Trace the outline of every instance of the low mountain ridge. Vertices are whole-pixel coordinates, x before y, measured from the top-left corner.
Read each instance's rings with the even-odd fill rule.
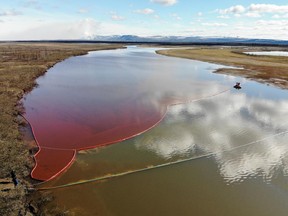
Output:
[[[90,37],[89,41],[94,41],[117,42],[142,42],[149,43],[147,42],[164,43],[234,43],[257,44],[271,44],[284,45],[288,45],[288,40],[284,40],[262,39],[241,38],[225,37],[207,37],[191,36],[187,37],[181,36],[158,36],[142,37],[134,35],[113,35],[111,36],[96,36]]]

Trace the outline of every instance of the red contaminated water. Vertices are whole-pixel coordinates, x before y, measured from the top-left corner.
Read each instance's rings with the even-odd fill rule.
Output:
[[[222,89],[210,89],[204,91],[196,85],[191,83],[192,78],[179,77],[177,73],[169,72],[169,68],[176,67],[172,70],[181,71],[183,66],[177,59],[177,64],[167,57],[158,57],[154,54],[134,55],[132,61],[128,51],[108,51],[100,53],[96,58],[82,57],[71,58],[59,64],[38,80],[39,87],[35,89],[24,98],[23,102],[26,112],[24,116],[30,124],[39,149],[35,157],[36,165],[31,174],[33,178],[40,180],[48,180],[54,178],[68,168],[75,158],[76,152],[80,150],[93,148],[118,142],[132,137],[144,132],[157,124],[165,115],[168,106],[188,99],[195,99],[208,96]],[[128,56],[122,56],[126,52]],[[188,69],[192,71],[194,66]],[[147,59],[151,55],[152,59]]]
[[[41,115],[30,115],[26,113],[25,117],[30,123],[36,140],[39,146],[39,150],[35,156],[36,165],[31,174],[32,177],[39,180],[48,180],[55,177],[67,168],[71,163],[75,157],[76,151],[103,146],[124,140],[132,137],[149,129],[159,122],[163,117],[166,111],[166,105],[157,108],[152,106],[141,106],[132,101],[123,101],[119,104],[115,103],[114,106],[106,106],[94,107],[96,111],[92,114],[85,114],[86,124],[82,124],[80,118],[77,122],[77,118],[63,119],[56,114],[47,110],[45,114]],[[65,111],[65,115],[76,116],[82,114],[70,109]]]

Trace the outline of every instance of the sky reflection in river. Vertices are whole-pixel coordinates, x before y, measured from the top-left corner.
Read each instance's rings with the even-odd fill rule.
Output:
[[[135,143],[138,148],[144,148],[155,152],[160,156],[166,158],[170,158],[176,155],[188,155],[192,151],[200,151],[205,154],[213,152],[222,176],[229,182],[239,181],[243,178],[260,173],[268,182],[272,176],[274,169],[284,167],[283,173],[287,175],[288,160],[287,159],[288,147],[286,143],[287,135],[285,135],[268,138],[269,137],[288,130],[288,101],[283,99],[275,101],[267,99],[251,98],[243,93],[226,93],[213,98],[193,103],[174,106],[169,108],[169,112],[160,127],[155,128],[148,134],[136,138]],[[261,140],[267,137],[267,139],[242,149],[236,148],[242,145],[250,143],[254,141]]]

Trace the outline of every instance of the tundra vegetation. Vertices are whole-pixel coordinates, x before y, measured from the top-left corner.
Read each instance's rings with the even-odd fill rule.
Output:
[[[64,211],[59,211],[55,208],[45,208],[46,204],[50,201],[51,197],[47,194],[41,194],[28,189],[33,187],[30,172],[34,165],[34,162],[30,147],[25,142],[19,128],[25,126],[25,121],[18,116],[25,111],[24,110],[19,100],[36,85],[35,79],[42,75],[51,67],[57,63],[69,57],[73,56],[86,54],[88,51],[110,49],[122,48],[122,45],[94,44],[75,44],[53,43],[0,43],[0,162],[1,166],[0,173],[0,215],[57,215]],[[14,172],[19,183],[16,187],[12,180],[11,171]]]

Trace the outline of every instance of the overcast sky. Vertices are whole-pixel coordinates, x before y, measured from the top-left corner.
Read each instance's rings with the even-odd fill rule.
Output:
[[[92,37],[98,35],[113,35],[130,34],[142,36],[153,36],[157,35],[166,36],[172,35],[177,36],[203,36],[259,38],[279,39],[288,40],[288,5],[287,0],[269,0],[263,1],[251,0],[220,0],[216,1],[200,0],[92,0],[12,0],[8,1],[0,0],[0,40],[43,39],[80,39]]]

